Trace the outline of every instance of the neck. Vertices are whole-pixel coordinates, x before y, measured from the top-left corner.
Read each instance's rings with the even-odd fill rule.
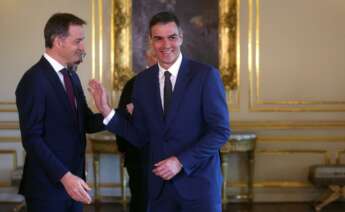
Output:
[[[45,52],[51,57],[53,58],[61,64],[61,65],[66,66],[67,66],[67,64],[63,58],[55,51],[53,49],[47,48],[46,48]]]

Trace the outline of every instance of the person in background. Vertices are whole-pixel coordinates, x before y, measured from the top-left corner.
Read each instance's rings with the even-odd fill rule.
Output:
[[[28,212],[83,212],[83,203],[89,204],[91,200],[89,193],[90,189],[85,180],[85,161],[86,133],[91,133],[103,130],[104,126],[102,122],[102,114],[93,114],[87,105],[79,77],[75,71],[77,66],[82,60],[85,55],[84,42],[84,29],[85,21],[72,14],[66,13],[57,13],[50,17],[44,28],[45,52],[39,61],[26,71],[18,84],[16,91],[16,102],[18,110],[22,143],[26,153],[23,174],[19,192],[25,196]]]

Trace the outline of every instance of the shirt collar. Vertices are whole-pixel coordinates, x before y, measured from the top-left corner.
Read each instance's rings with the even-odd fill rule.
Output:
[[[43,54],[43,55],[45,59],[49,62],[55,71],[58,72],[65,68],[63,65],[62,65],[56,60],[46,53]]]
[[[159,71],[159,75],[162,76],[163,76],[165,71],[169,71],[173,77],[177,78],[178,73],[182,62],[182,54],[181,51],[177,59],[174,63],[174,64],[169,67],[171,68],[166,69],[162,67],[159,63],[158,61]]]

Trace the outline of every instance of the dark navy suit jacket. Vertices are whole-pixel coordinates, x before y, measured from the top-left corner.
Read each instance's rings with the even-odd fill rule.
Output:
[[[26,153],[23,176],[19,192],[30,198],[39,198],[43,199],[52,198],[59,198],[63,199],[68,198],[68,195],[59,180],[68,170],[73,174],[85,179],[84,171],[85,169],[85,151],[86,141],[85,132],[89,133],[99,131],[103,129],[102,118],[101,114],[93,114],[88,107],[83,92],[79,79],[76,73],[72,72],[71,78],[77,102],[77,113],[73,113],[63,86],[56,72],[46,59],[42,57],[39,62],[30,68],[24,75],[17,86],[16,93],[16,101],[19,115],[20,127],[22,138],[22,142]]]
[[[106,127],[110,131],[125,138],[134,145],[139,147],[149,143],[149,176],[148,189],[150,198],[157,198],[164,183],[160,177],[155,176],[152,172],[154,164],[171,156],[176,156],[183,165],[182,171],[171,180],[173,184],[181,196],[186,199],[198,199],[204,196],[211,198],[220,203],[222,178],[220,164],[219,149],[227,141],[230,134],[229,117],[223,84],[218,70],[210,66],[187,59],[183,59],[177,78],[168,112],[164,118],[160,95],[158,76],[159,70],[158,65],[153,66],[138,75],[134,85],[133,96],[134,110],[132,121],[128,122],[118,110]]]

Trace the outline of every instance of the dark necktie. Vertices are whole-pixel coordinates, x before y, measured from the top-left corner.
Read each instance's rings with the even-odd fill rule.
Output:
[[[172,95],[172,84],[170,79],[171,73],[169,71],[165,71],[164,74],[165,78],[164,83],[164,115],[166,115],[169,107]]]
[[[75,97],[73,88],[71,80],[69,75],[69,71],[65,68],[60,71],[63,75],[64,82],[65,86],[65,88],[69,101],[69,102],[71,106],[73,111],[75,112],[76,110]]]

